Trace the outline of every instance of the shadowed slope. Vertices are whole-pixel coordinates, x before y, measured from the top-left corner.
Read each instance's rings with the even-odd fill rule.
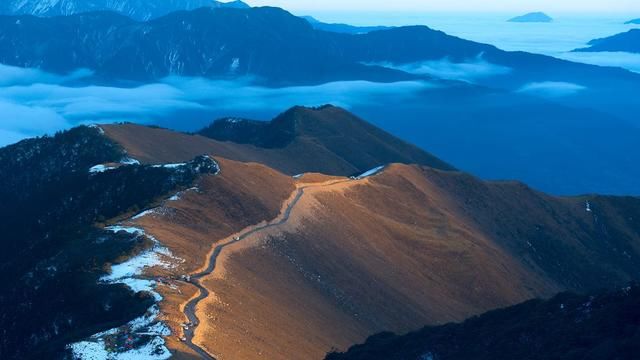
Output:
[[[370,337],[365,344],[353,346],[346,354],[330,354],[326,360],[411,360],[420,359],[465,360],[560,359],[564,360],[593,359],[633,359],[640,350],[640,287],[636,285],[616,291],[588,296],[580,296],[572,294],[561,294],[548,301],[533,300],[516,306],[491,312],[468,320],[461,324],[453,324],[437,327],[426,327],[419,331],[402,336],[385,333]]]

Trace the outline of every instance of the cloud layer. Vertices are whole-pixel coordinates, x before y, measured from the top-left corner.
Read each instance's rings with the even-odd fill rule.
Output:
[[[81,70],[65,76],[52,75],[38,70],[9,67],[0,65],[0,142],[0,147],[24,138],[50,133],[80,124],[126,121],[141,123],[156,123],[158,118],[164,118],[183,111],[206,111],[211,109],[231,115],[252,110],[277,113],[293,105],[305,105],[312,106],[330,103],[347,108],[378,101],[382,99],[402,101],[415,96],[421,91],[431,88],[431,84],[424,82],[404,82],[389,84],[372,83],[363,81],[335,82],[317,86],[305,86],[282,88],[269,88],[252,85],[250,79],[238,81],[221,81],[198,78],[169,77],[157,83],[128,87],[81,85],[82,79],[92,74],[88,71]]]
[[[554,98],[572,95],[581,91],[586,90],[586,87],[578,84],[563,82],[546,81],[544,82],[538,82],[530,83],[522,87],[519,92],[545,97],[549,97]]]
[[[508,74],[513,70],[508,67],[493,64],[483,59],[482,53],[476,57],[463,62],[453,62],[446,58],[435,61],[428,61],[405,64],[377,63],[373,65],[377,65],[399,70],[414,74],[423,75],[430,75],[434,77],[443,79],[464,81],[472,83],[478,80],[494,76]]]

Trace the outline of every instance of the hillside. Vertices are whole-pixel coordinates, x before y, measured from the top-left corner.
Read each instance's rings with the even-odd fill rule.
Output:
[[[194,136],[134,125],[123,125],[103,126],[108,136],[125,147],[136,158],[149,163],[177,162],[184,161],[202,153],[211,153],[231,160],[260,162],[289,175],[311,172],[347,176],[364,172],[374,167],[391,162],[421,164],[443,169],[452,169],[452,167],[424,151],[393,136],[371,125],[342,109],[331,106],[318,108],[294,107],[270,122],[264,122],[236,119],[220,119]],[[158,149],[158,144],[165,144],[164,149]]]
[[[401,336],[385,333],[370,337],[366,343],[352,347],[348,352],[341,354],[335,353],[328,356],[326,360],[414,360],[421,359],[460,360],[475,359],[479,360],[542,359],[633,359],[640,350],[640,286],[634,285],[620,290],[590,295],[561,294],[548,301],[536,300],[484,314],[459,324],[452,324],[436,327],[426,327],[421,330]]]
[[[593,196],[570,198],[551,197],[514,182],[484,182],[466,174],[412,165],[391,165],[370,177],[354,179],[308,174],[294,179],[295,190],[282,205],[279,216],[270,222],[250,225],[236,233],[207,236],[209,227],[229,222],[208,214],[243,214],[229,208],[229,203],[218,201],[220,193],[230,200],[245,194],[265,194],[282,188],[271,184],[285,179],[262,165],[250,165],[255,172],[249,177],[237,171],[239,164],[220,160],[221,168],[231,185],[240,180],[239,187],[204,187],[179,201],[180,213],[142,218],[139,224],[191,264],[206,264],[208,258],[196,251],[183,250],[193,246],[224,246],[217,254],[213,272],[202,277],[199,284],[215,295],[200,299],[194,313],[201,322],[194,332],[193,344],[219,358],[320,358],[332,348],[344,349],[379,331],[407,332],[424,326],[462,320],[485,311],[539,297],[549,297],[562,290],[584,291],[626,283],[640,277],[640,225],[634,219],[640,218],[640,199]],[[178,335],[184,318],[177,309],[194,294],[185,288],[182,295],[168,295],[164,306],[170,314],[169,323]],[[144,147],[149,159],[162,159],[165,152],[186,135],[162,130],[162,141]],[[283,137],[264,137],[262,129],[244,137],[217,129],[216,134],[240,141],[272,145],[279,144]],[[133,129],[141,143],[150,141],[151,137],[140,136],[140,127],[106,127],[106,133],[113,138],[113,129],[123,132]],[[169,343],[186,354],[193,350],[178,342]],[[233,203],[241,209],[256,201]],[[256,152],[268,152],[274,149],[253,146]],[[192,145],[205,138],[188,136]],[[136,147],[121,142],[130,154]]]
[[[640,53],[640,29],[632,29],[627,32],[600,39],[595,39],[589,42],[590,47],[574,50],[580,52],[599,52],[603,51],[610,52],[623,52]]]
[[[121,263],[129,256],[143,252],[154,244],[144,235],[109,231],[104,226],[150,205],[169,193],[190,185],[201,174],[212,169],[205,158],[174,168],[140,166],[129,158],[122,148],[105,137],[96,128],[80,127],[54,136],[28,140],[0,149],[0,170],[4,175],[0,181],[0,224],[2,253],[0,257],[0,279],[3,285],[0,293],[0,358],[5,359],[60,359],[66,345],[95,333],[119,326],[145,313],[154,300],[144,293],[135,294],[122,285],[103,283],[99,281],[111,264]]]

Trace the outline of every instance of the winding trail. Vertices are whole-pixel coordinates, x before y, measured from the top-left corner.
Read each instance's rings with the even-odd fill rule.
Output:
[[[311,188],[326,187],[342,183],[355,181],[360,179],[354,179],[346,179],[334,180],[326,182],[301,186],[297,188],[296,194],[285,209],[278,218],[266,224],[257,226],[249,230],[233,235],[232,240],[216,246],[213,251],[209,259],[207,267],[202,271],[191,276],[188,282],[198,288],[199,292],[198,296],[191,299],[185,306],[183,311],[191,325],[184,330],[184,344],[198,354],[204,359],[211,360],[217,360],[204,349],[193,342],[195,331],[200,322],[196,314],[196,308],[200,301],[208,297],[210,293],[208,289],[201,284],[200,280],[205,277],[211,274],[215,271],[218,258],[221,252],[227,247],[243,240],[259,232],[285,224],[289,219],[294,208],[302,197],[306,189]]]

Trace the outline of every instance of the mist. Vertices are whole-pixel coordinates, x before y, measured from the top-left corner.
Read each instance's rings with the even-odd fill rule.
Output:
[[[66,76],[54,75],[39,70],[0,66],[0,109],[4,119],[0,122],[0,147],[24,138],[48,134],[82,124],[124,122],[147,124],[167,123],[166,119],[176,116],[169,121],[172,126],[182,130],[196,130],[193,125],[181,117],[185,112],[216,113],[233,116],[255,112],[269,116],[279,113],[294,105],[316,106],[330,103],[347,109],[382,101],[406,101],[435,86],[431,83],[420,81],[401,82],[386,84],[363,81],[350,81],[336,82],[315,86],[301,86],[281,88],[270,88],[253,85],[251,79],[228,81],[171,76],[155,83],[129,87],[100,86],[81,83],[82,79],[91,75],[88,71],[80,70]]]
[[[377,65],[420,75],[429,75],[442,79],[463,81],[472,83],[478,80],[499,75],[504,75],[509,74],[512,70],[511,68],[491,63],[483,59],[482,53],[476,57],[463,62],[453,62],[446,58],[435,61],[427,61],[405,64],[377,63],[371,65]]]

